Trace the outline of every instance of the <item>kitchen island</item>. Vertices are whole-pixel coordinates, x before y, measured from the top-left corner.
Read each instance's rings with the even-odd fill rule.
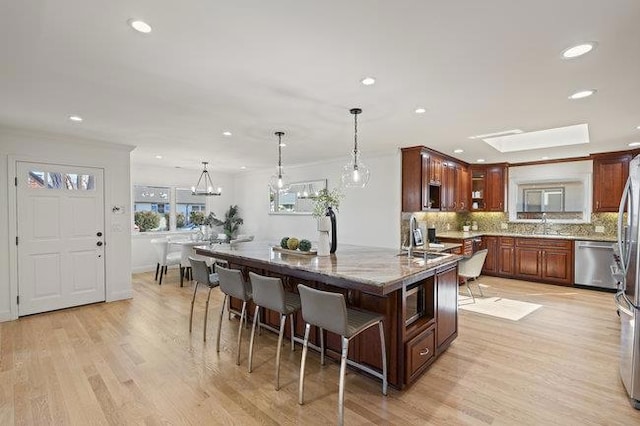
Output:
[[[264,242],[250,242],[235,246],[213,244],[195,248],[198,254],[226,260],[231,268],[241,269],[247,278],[249,270],[264,275],[281,277],[287,291],[297,292],[297,284],[304,284],[315,288],[342,293],[350,307],[359,308],[383,314],[388,357],[388,380],[392,386],[401,389],[418,378],[438,356],[442,354],[457,336],[457,296],[458,292],[457,263],[462,257],[456,255],[429,253],[425,256],[409,258],[391,249],[341,245],[335,254],[325,257],[278,251]],[[348,358],[381,371],[379,336],[374,328],[351,340]],[[325,340],[327,356],[336,359],[340,358],[340,337],[328,332]],[[261,320],[268,325],[279,327],[279,315],[267,310]],[[298,337],[303,336],[304,324],[298,313],[295,332]],[[315,344],[320,341],[313,328],[310,341]],[[232,300],[232,308],[239,309],[241,304],[236,300]]]

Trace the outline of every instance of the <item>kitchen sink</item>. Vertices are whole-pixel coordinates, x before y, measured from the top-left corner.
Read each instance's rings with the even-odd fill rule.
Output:
[[[428,252],[426,252],[418,250],[414,250],[412,257],[414,258],[428,260],[433,260],[448,256],[450,255],[446,253]],[[402,252],[397,255],[400,256],[408,256],[408,252]]]

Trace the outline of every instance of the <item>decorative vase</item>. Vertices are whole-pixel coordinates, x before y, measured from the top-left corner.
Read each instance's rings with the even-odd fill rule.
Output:
[[[464,225],[463,228],[463,232],[469,232],[470,230],[470,226],[468,225]]]
[[[327,209],[326,216],[330,218],[331,230],[331,242],[330,253],[332,254],[336,252],[337,248],[337,235],[336,216],[330,205]]]
[[[320,256],[329,256],[331,247],[330,242],[329,232],[331,231],[331,221],[329,216],[325,216],[318,218],[317,227],[319,233],[317,255]]]

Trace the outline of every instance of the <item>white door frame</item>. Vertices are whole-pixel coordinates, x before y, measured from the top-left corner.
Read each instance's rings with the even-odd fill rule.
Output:
[[[50,164],[56,164],[69,167],[78,166],[98,168],[103,169],[103,202],[106,210],[107,202],[107,197],[106,180],[107,170],[103,164],[87,164],[69,163],[62,161],[56,161],[46,160],[32,156],[18,155],[8,155],[7,174],[7,181],[9,232],[9,276],[10,310],[11,320],[18,319],[18,307],[17,298],[19,294],[18,287],[18,252],[15,242],[18,235],[17,230],[17,188],[15,184],[15,179],[17,175],[17,162],[28,162]],[[105,297],[108,292],[107,261],[107,254],[105,249],[104,255],[105,259]],[[107,217],[105,212],[104,221],[105,237],[107,228]]]

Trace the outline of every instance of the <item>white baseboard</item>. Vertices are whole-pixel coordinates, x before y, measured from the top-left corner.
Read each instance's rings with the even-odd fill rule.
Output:
[[[0,322],[4,322],[12,320],[11,313],[10,311],[1,311],[0,314]]]
[[[132,288],[127,290],[125,290],[114,292],[113,292],[108,296],[106,301],[109,302],[114,302],[112,301],[131,299],[133,296]]]

